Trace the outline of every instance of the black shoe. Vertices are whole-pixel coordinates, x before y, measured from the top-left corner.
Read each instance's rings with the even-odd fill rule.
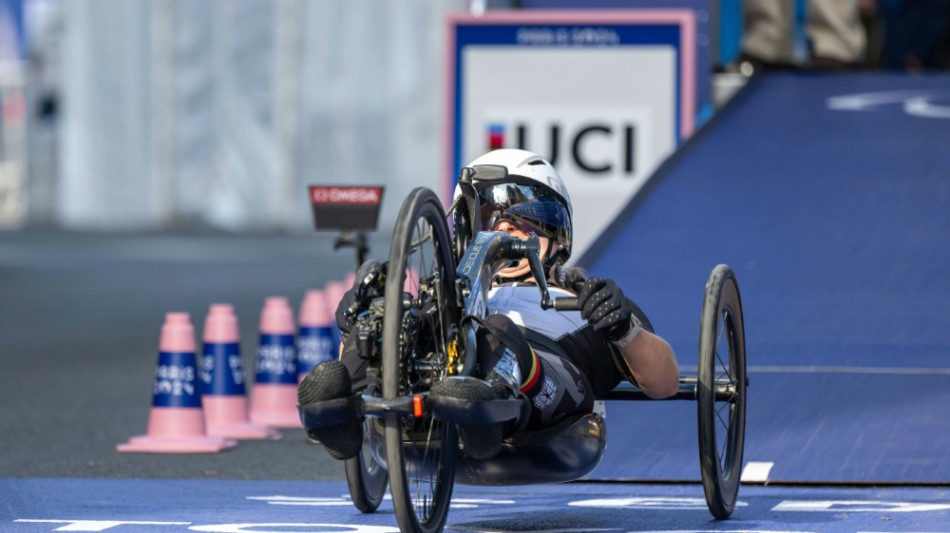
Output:
[[[298,402],[302,406],[324,401],[340,399],[351,395],[351,380],[347,369],[340,361],[332,360],[320,364],[311,371],[298,386]],[[322,427],[305,427],[307,435],[323,444],[332,457],[343,460],[355,457],[360,451],[362,443],[362,422],[358,418],[340,424]]]
[[[504,393],[501,387],[494,387],[485,381],[470,377],[450,377],[437,382],[430,390],[430,399],[434,402],[438,402],[440,398],[451,398],[463,400],[493,400],[502,399],[511,396]],[[465,453],[472,458],[481,460],[493,457],[499,453],[506,428],[512,424],[506,423],[470,425],[459,425],[459,431]]]

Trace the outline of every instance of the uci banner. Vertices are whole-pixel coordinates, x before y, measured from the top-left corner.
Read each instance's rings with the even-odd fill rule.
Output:
[[[637,192],[655,168],[693,131],[696,108],[696,33],[695,12],[689,9],[629,9],[621,10],[598,10],[489,12],[481,16],[455,15],[448,18],[447,118],[448,160],[446,194],[450,195],[461,166],[490,149],[523,148],[548,158],[564,178],[574,205],[575,257],[580,257]]]

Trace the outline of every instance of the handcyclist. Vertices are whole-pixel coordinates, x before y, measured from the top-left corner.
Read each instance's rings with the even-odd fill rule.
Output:
[[[648,397],[659,399],[675,395],[679,385],[678,367],[671,346],[655,332],[643,311],[610,279],[587,277],[582,270],[563,266],[571,254],[572,226],[572,205],[563,181],[550,162],[526,150],[498,149],[476,159],[468,165],[500,165],[507,168],[507,179],[475,183],[483,230],[502,231],[519,238],[538,237],[542,259],[552,297],[577,295],[580,311],[543,310],[540,305],[541,298],[526,258],[498,272],[488,297],[488,316],[477,334],[477,364],[473,377],[450,377],[433,384],[428,398],[435,404],[443,398],[478,400],[525,398],[520,418],[501,424],[458,427],[466,454],[479,460],[497,455],[503,439],[514,432],[549,427],[569,417],[591,412],[594,401],[626,379],[638,386]],[[354,320],[342,312],[353,304],[357,293],[355,285],[344,297],[335,315],[344,337],[340,360],[318,365],[301,383],[297,392],[301,405],[347,396],[365,380],[367,360],[360,357],[355,342],[347,337]],[[308,434],[323,443],[333,458],[344,459],[357,455],[362,441],[362,424],[354,421],[330,427],[306,427]],[[357,281],[374,271],[384,275],[385,265],[369,261],[358,270]]]

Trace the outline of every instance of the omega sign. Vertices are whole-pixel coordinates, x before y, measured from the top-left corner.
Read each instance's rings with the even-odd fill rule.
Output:
[[[382,189],[379,187],[354,187],[348,186],[344,187],[330,186],[310,186],[311,197],[311,201],[316,204],[367,204],[374,205],[380,203]]]
[[[384,189],[382,186],[355,186],[313,185],[308,188],[313,212],[315,228],[319,230],[335,229],[352,230],[374,230],[376,227]]]

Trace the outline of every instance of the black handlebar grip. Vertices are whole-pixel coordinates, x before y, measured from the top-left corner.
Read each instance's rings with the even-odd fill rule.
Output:
[[[562,311],[576,311],[580,310],[577,297],[559,297],[553,299],[553,306],[555,310]]]
[[[539,239],[536,237],[532,237],[525,240],[514,239],[510,241],[509,248],[512,258],[528,257],[533,253],[537,254],[540,249]]]

